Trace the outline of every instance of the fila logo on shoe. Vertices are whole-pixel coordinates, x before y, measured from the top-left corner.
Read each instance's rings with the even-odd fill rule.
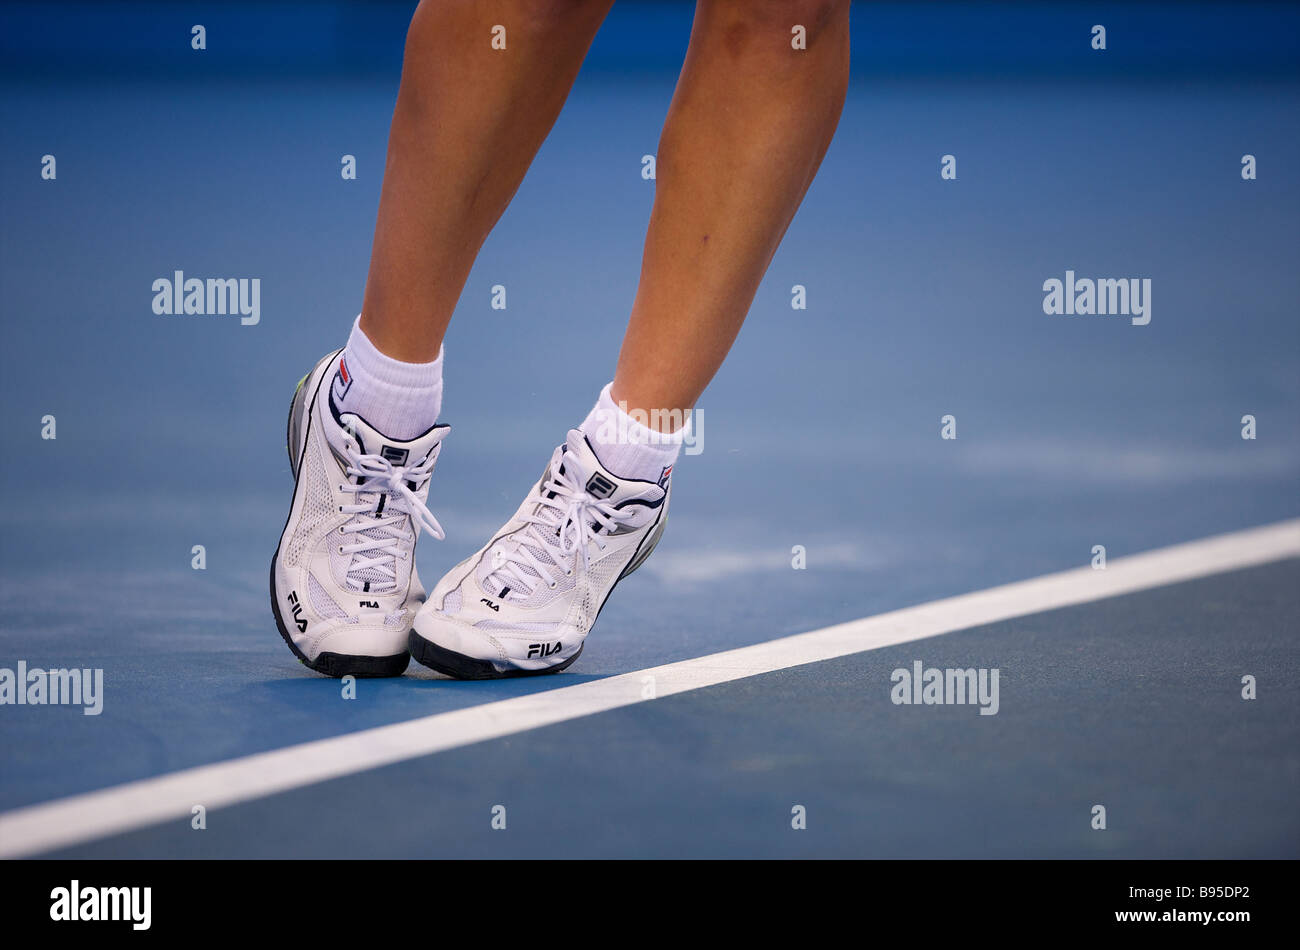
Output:
[[[377,601],[361,600],[359,603],[360,608],[364,609],[368,608],[373,609],[379,609],[380,605]]]
[[[553,645],[545,643],[530,644],[528,649],[527,658],[543,658],[548,657],[557,653],[562,649],[562,642],[557,641]]]
[[[308,621],[302,614],[302,606],[295,590],[288,595],[288,600],[292,608],[293,618],[298,628],[299,632],[305,632],[308,625]]]
[[[604,499],[610,497],[615,490],[616,486],[598,472],[592,475],[585,487],[586,492],[599,499]]]
[[[499,606],[486,598],[481,598],[481,603],[486,605],[495,612],[499,612]]]

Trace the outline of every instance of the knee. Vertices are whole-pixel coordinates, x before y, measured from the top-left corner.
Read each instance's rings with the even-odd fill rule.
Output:
[[[847,22],[850,0],[699,0],[701,7],[714,16],[721,27],[724,41],[732,55],[759,50],[781,51],[791,49],[790,41],[797,28],[801,28],[807,48],[811,48],[819,37],[830,29]]]
[[[761,27],[772,27],[803,25],[811,30],[815,26],[822,26],[848,12],[851,0],[700,0],[725,7],[736,17]]]
[[[613,0],[522,0],[518,5],[518,26],[528,33],[552,34],[586,26],[593,19],[598,23],[607,12]]]

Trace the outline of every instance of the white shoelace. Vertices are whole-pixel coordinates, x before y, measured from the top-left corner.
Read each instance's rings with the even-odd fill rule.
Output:
[[[432,450],[421,463],[407,467],[395,467],[388,459],[372,454],[355,454],[349,451],[345,473],[356,481],[339,486],[341,490],[355,494],[358,503],[340,506],[340,511],[355,516],[339,528],[340,533],[359,535],[354,543],[339,545],[339,554],[352,556],[346,572],[349,582],[361,591],[367,581],[356,576],[367,571],[378,574],[381,580],[369,580],[372,592],[381,593],[396,586],[396,559],[409,557],[409,550],[402,547],[411,544],[423,528],[440,541],[444,536],[443,529],[417,493],[431,476],[434,455]],[[398,499],[404,504],[393,506],[392,502]]]
[[[531,595],[540,580],[553,590],[559,585],[552,571],[558,569],[567,577],[574,573],[573,561],[580,563],[584,571],[589,568],[588,544],[594,542],[598,550],[605,549],[602,532],[635,517],[635,512],[619,510],[607,501],[594,498],[566,471],[562,471],[558,457],[552,463],[533,514],[523,519],[528,525],[501,542],[497,549],[500,554],[486,580],[496,577],[502,586],[510,589],[505,599],[524,599]],[[539,558],[534,551],[547,553],[552,563]],[[535,576],[524,570],[525,566],[535,572]],[[572,556],[576,550],[580,556],[575,560]]]

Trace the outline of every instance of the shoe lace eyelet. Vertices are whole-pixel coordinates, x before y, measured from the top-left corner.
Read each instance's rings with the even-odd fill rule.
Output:
[[[551,581],[548,586],[552,590],[556,589],[558,585],[556,581]]]

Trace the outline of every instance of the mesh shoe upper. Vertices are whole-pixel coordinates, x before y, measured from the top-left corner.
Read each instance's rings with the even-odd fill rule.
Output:
[[[603,467],[580,430],[571,430],[521,507],[491,542],[444,577],[416,619],[416,633],[447,649],[490,660],[502,667],[534,671],[575,655],[614,584],[646,558],[661,534],[669,497],[669,485],[620,478]],[[538,637],[551,637],[546,647],[555,653],[537,657]]]
[[[442,530],[426,506],[430,479],[447,426],[437,426],[413,440],[399,441],[386,438],[358,416],[336,412],[321,381],[337,364],[337,357],[308,376],[309,389],[302,403],[300,425],[291,426],[291,438],[296,436],[298,465],[293,508],[283,534],[273,573],[277,609],[295,646],[310,660],[321,652],[390,657],[403,652],[406,634],[425,595],[414,566],[414,545],[422,530],[442,538]]]

